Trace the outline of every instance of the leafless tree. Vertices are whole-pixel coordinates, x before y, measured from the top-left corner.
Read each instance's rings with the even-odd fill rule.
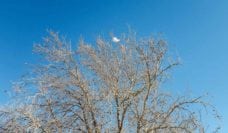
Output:
[[[205,133],[205,128],[200,116],[209,110],[214,110],[214,107],[208,103],[203,101],[203,97],[178,96],[161,89],[161,84],[167,77],[168,71],[178,64],[178,61],[172,61],[167,53],[167,44],[163,39],[151,37],[145,38],[137,38],[135,33],[123,34],[121,38],[114,42],[98,37],[94,45],[88,44],[81,39],[76,50],[71,49],[71,43],[57,33],[50,31],[50,35],[44,39],[43,43],[34,45],[34,51],[41,55],[42,59],[38,65],[32,65],[33,69],[30,74],[15,84],[15,96],[12,103],[0,109],[0,132],[66,132],[97,133],[105,132],[106,133],[112,132],[121,133],[127,132],[148,133],[190,133],[194,132]],[[214,117],[218,117],[216,113]]]

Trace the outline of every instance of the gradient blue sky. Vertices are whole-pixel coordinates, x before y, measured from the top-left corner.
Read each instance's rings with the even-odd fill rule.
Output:
[[[111,0],[89,0],[41,0],[37,1],[33,0],[8,0],[6,1],[0,0],[0,104],[4,103],[8,100],[3,91],[11,88],[11,82],[16,80],[27,71],[27,67],[24,62],[35,63],[36,55],[32,54],[32,47],[34,42],[40,42],[42,37],[46,34],[46,29],[53,29],[65,35],[75,43],[82,34],[86,40],[94,39],[98,33],[106,34],[110,31],[118,33],[127,29],[127,25],[131,25],[141,36],[146,35],[151,35],[151,33],[162,33],[169,43],[171,52],[176,53],[181,57],[182,65],[173,71],[173,75],[167,85],[168,89],[175,90],[180,92],[190,88],[193,93],[199,95],[208,91],[213,96],[212,103],[214,103],[223,117],[222,126],[222,132],[228,132],[228,127],[225,126],[228,121],[228,107],[227,105],[228,83],[228,1],[226,0]]]

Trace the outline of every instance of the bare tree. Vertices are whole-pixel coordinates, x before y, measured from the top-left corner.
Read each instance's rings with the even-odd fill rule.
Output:
[[[76,50],[71,49],[71,43],[56,33],[51,31],[49,36],[44,39],[43,43],[34,45],[34,51],[43,57],[41,63],[33,66],[33,71],[19,82],[15,84],[15,101],[0,110],[0,132],[76,132],[89,133],[114,132],[121,133],[125,132],[166,133],[190,133],[194,132],[205,133],[205,128],[201,119],[202,111],[214,110],[214,107],[208,103],[204,102],[202,97],[179,96],[173,95],[161,89],[161,84],[167,77],[168,71],[178,64],[178,62],[169,60],[167,53],[167,43],[162,39],[150,37],[148,38],[137,38],[134,32],[124,35],[119,39],[115,37],[115,41],[108,41],[98,36],[95,46],[88,44],[81,39]],[[214,117],[218,117],[216,113]]]

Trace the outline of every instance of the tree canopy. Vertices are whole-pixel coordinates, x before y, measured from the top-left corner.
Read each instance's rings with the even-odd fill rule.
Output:
[[[7,132],[73,132],[90,133],[113,132],[122,133],[126,132],[149,133],[190,133],[195,132],[204,133],[206,130],[201,118],[201,115],[209,110],[215,111],[212,115],[218,118],[218,116],[213,106],[203,100],[203,96],[193,97],[184,95],[180,97],[160,88],[163,81],[167,79],[167,75],[170,69],[180,63],[174,59],[170,60],[171,57],[167,55],[167,43],[164,39],[157,37],[138,38],[134,32],[127,34],[123,34],[120,38],[106,39],[100,36],[97,38],[95,44],[90,44],[81,39],[78,44],[76,49],[73,49],[71,43],[57,33],[50,31],[50,34],[44,39],[42,43],[34,45],[34,50],[37,54],[41,55],[42,59],[39,63],[32,66],[33,70],[14,85],[15,96],[12,102],[0,110],[0,132]]]

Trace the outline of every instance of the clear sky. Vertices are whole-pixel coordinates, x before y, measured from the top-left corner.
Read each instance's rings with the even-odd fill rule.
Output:
[[[46,34],[46,29],[52,29],[58,31],[73,41],[71,42],[76,42],[81,34],[86,39],[94,39],[98,33],[104,34],[110,31],[118,33],[127,29],[127,25],[129,25],[138,32],[139,35],[151,35],[151,33],[162,33],[169,43],[170,50],[180,56],[183,64],[173,71],[173,75],[169,82],[168,88],[180,91],[180,92],[190,88],[192,92],[199,95],[206,92],[213,96],[212,100],[223,117],[222,126],[222,132],[228,132],[228,128],[226,124],[228,123],[228,97],[227,99],[228,90],[228,0],[102,0],[38,0],[8,0],[6,1],[0,0],[0,104],[4,103],[8,100],[3,90],[8,90],[11,86],[11,82],[17,80],[21,75],[26,73],[27,67],[24,62],[35,63],[36,55],[32,54],[32,47],[34,42],[40,42],[42,37]]]

